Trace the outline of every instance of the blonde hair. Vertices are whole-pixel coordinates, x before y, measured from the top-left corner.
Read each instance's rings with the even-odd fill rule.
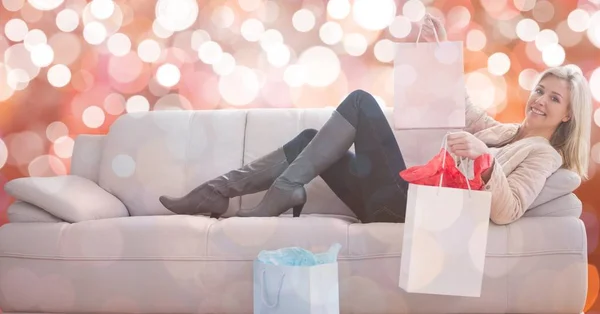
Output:
[[[569,107],[570,119],[560,124],[552,136],[550,140],[551,145],[560,153],[563,159],[563,167],[575,172],[584,180],[588,179],[588,172],[590,152],[591,130],[592,102],[592,95],[587,81],[578,67],[574,65],[566,65],[562,66],[548,68],[539,75],[533,86],[537,86],[542,79],[549,75],[552,75],[568,82],[570,87],[570,96]]]

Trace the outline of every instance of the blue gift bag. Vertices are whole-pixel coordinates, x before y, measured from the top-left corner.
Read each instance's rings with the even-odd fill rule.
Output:
[[[338,264],[336,260],[309,265],[297,264],[287,265],[267,262],[257,258],[254,262],[254,275],[253,279],[254,289],[254,314],[339,314],[339,289]]]

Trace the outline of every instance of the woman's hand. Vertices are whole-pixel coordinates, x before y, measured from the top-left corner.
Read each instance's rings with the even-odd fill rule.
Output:
[[[435,42],[436,38],[434,33],[434,29],[437,34],[439,41],[447,41],[447,34],[445,29],[441,21],[433,16],[429,13],[426,13],[423,19],[422,23],[423,23],[421,36],[425,41],[430,42]]]
[[[480,156],[489,152],[487,145],[482,141],[470,133],[463,131],[448,134],[447,141],[448,151],[453,154],[460,157],[472,159],[473,160]]]

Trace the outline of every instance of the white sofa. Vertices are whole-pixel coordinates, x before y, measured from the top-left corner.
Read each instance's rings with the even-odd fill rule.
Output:
[[[0,308],[6,313],[26,312],[31,313],[252,313],[252,261],[261,250],[295,246],[321,251],[338,241],[343,247],[339,257],[340,305],[342,313],[577,313],[583,310],[587,289],[587,249],[585,228],[580,218],[581,203],[572,192],[580,183],[572,173],[561,170],[550,178],[545,189],[523,218],[511,225],[490,225],[482,295],[477,298],[408,294],[398,287],[403,224],[376,223],[362,225],[318,177],[307,186],[309,200],[301,217],[242,218],[233,216],[239,208],[256,205],[264,192],[232,199],[226,217],[218,220],[202,216],[173,215],[158,202],[159,195],[181,195],[200,183],[250,161],[283,144],[305,128],[319,128],[330,115],[332,109],[269,109],[194,111],[162,111],[123,115],[112,125],[107,135],[81,135],[76,138],[70,176],[14,179],[4,189],[18,200],[9,207],[9,223],[0,227]],[[395,132],[408,166],[424,163],[439,151],[443,130],[404,130]],[[391,108],[385,110],[391,124]]]

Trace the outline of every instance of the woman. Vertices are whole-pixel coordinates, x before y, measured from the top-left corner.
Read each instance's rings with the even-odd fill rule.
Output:
[[[202,184],[182,198],[159,197],[165,207],[178,214],[193,214],[210,213],[217,218],[227,210],[229,198],[269,190],[256,208],[239,210],[238,216],[278,216],[293,207],[294,216],[299,216],[306,199],[305,185],[317,176],[321,176],[331,189],[357,216],[363,223],[378,222],[404,222],[408,184],[398,174],[406,167],[392,130],[376,101],[369,93],[359,90],[351,93],[338,107],[320,130],[305,130],[282,147],[247,165]],[[541,192],[547,178],[561,167],[572,170],[587,180],[592,108],[591,94],[586,80],[576,67],[565,66],[547,69],[539,77],[525,107],[526,118],[519,124],[504,124],[496,121],[467,99],[466,114],[466,127],[464,131],[449,134],[447,140],[449,151],[458,156],[474,159],[484,154],[491,154],[494,158],[492,166],[482,174],[486,189],[492,193],[491,220],[498,224],[508,224],[520,218]],[[435,29],[443,41],[447,37],[439,21],[427,16],[424,30],[426,38]],[[355,154],[347,151],[355,144]]]

